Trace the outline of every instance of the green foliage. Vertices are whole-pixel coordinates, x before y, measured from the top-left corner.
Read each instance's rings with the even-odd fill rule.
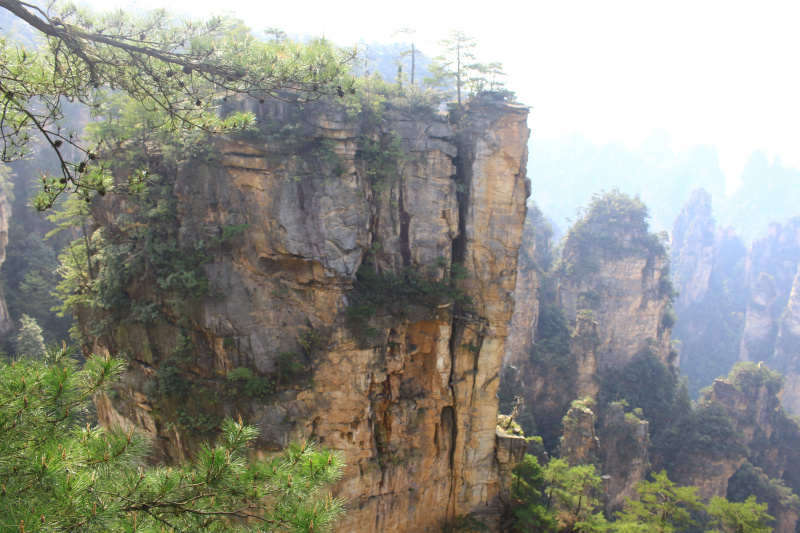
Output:
[[[302,347],[308,352],[315,348],[324,344],[324,340],[321,334],[317,330],[311,329],[300,336],[299,342]]]
[[[570,467],[566,460],[560,459],[553,459],[546,466],[543,473],[546,485],[544,492],[546,509],[555,509],[559,529],[573,530],[587,533],[597,531],[603,531],[606,521],[601,512],[595,512],[601,503],[599,499],[602,481],[595,469],[594,465],[579,465]]]
[[[5,249],[6,259],[0,272],[3,294],[11,319],[17,323],[23,314],[35,319],[41,328],[45,342],[55,342],[68,337],[71,319],[56,316],[51,310],[59,304],[58,298],[52,292],[59,278],[55,272],[58,265],[56,249],[62,244],[50,241],[51,247],[38,235],[43,231],[36,227],[35,221],[46,226],[46,221],[41,220],[31,221],[25,206],[20,202],[12,205],[13,215],[9,222],[8,244]]]
[[[77,132],[60,129],[65,117],[63,101],[77,101],[93,107],[99,106],[107,90],[124,92],[153,115],[160,116],[152,125],[163,130],[195,129],[213,132],[238,131],[253,124],[253,114],[233,113],[222,117],[216,112],[219,103],[236,94],[262,100],[271,95],[303,101],[313,99],[324,93],[343,92],[342,86],[350,86],[346,69],[356,53],[338,50],[323,38],[301,43],[287,39],[264,41],[256,39],[231,15],[213,17],[207,21],[177,21],[165,9],[139,14],[118,10],[100,15],[68,3],[51,5],[47,16],[17,0],[9,0],[2,8],[27,22],[43,36],[41,47],[29,51],[8,37],[0,39],[3,99],[0,103],[4,116],[2,162],[12,161],[28,155],[33,134],[39,134],[60,160],[61,179],[47,177],[34,205],[40,209],[50,208],[63,191],[74,191],[86,198],[105,189],[108,175],[96,159],[96,145],[85,145]]]
[[[460,515],[455,518],[452,523],[448,522],[443,526],[442,531],[444,533],[480,533],[489,532],[490,529],[484,521],[478,518],[473,513],[469,513],[465,515]]]
[[[457,281],[466,277],[466,271],[458,264],[447,265],[445,261],[435,267],[428,267],[431,271],[442,267],[444,272],[439,280],[432,281],[420,271],[408,268],[399,273],[391,272],[378,273],[372,265],[363,265],[358,269],[351,297],[351,305],[347,310],[347,315],[351,325],[355,330],[369,336],[378,332],[369,325],[369,321],[381,310],[386,311],[396,318],[406,318],[415,311],[421,312],[426,318],[440,306],[451,303],[460,307],[468,306],[472,300],[458,288]]]
[[[512,472],[511,495],[511,510],[516,519],[514,526],[514,531],[554,531],[557,523],[555,510],[544,504],[544,499],[542,495],[545,485],[545,474],[537,459],[534,455],[525,454],[523,461],[515,466]]]
[[[37,325],[36,320],[26,315],[22,315],[20,322],[21,326],[16,338],[17,355],[24,357],[25,356],[36,359],[43,359],[45,355],[45,346],[41,328]]]
[[[692,517],[692,512],[703,508],[696,493],[698,487],[679,487],[668,478],[665,471],[652,474],[653,481],[642,481],[636,487],[639,498],[635,500],[626,499],[626,508],[617,514],[618,520],[612,524],[612,531],[619,532],[642,531],[664,533],[679,531],[692,526],[695,522]]]
[[[572,279],[581,279],[596,272],[598,267],[597,259],[602,255],[615,259],[631,256],[642,256],[651,261],[657,256],[666,257],[666,249],[663,243],[663,236],[649,233],[647,219],[649,215],[646,205],[637,197],[632,198],[616,189],[611,191],[593,195],[591,202],[567,234],[563,260],[559,266],[560,273]]]
[[[572,334],[567,318],[562,309],[555,301],[554,279],[548,278],[543,279],[539,291],[540,314],[535,337],[535,342],[531,349],[531,361],[535,363],[546,362],[561,367],[567,366],[570,349],[570,342]]]
[[[736,427],[725,408],[716,402],[701,402],[677,427],[678,432],[674,444],[674,448],[677,463],[685,463],[689,455],[697,455],[700,461],[717,460],[734,460],[747,455],[748,450],[742,443],[743,435]]]
[[[55,288],[63,303],[59,309],[62,314],[88,311],[107,320],[94,320],[96,335],[107,334],[124,319],[156,324],[163,320],[166,313],[186,319],[186,310],[192,303],[209,295],[210,285],[204,266],[212,259],[206,249],[222,241],[202,242],[179,242],[179,227],[176,204],[168,178],[163,176],[150,176],[151,182],[140,195],[133,196],[129,201],[133,208],[117,214],[113,231],[101,227],[90,235],[86,228],[83,202],[74,197],[67,202],[65,211],[56,213],[52,218],[60,221],[63,227],[77,224],[85,230],[84,236],[69,244],[59,257],[61,264],[58,271],[63,280]],[[132,299],[130,293],[132,287],[143,282],[156,284],[162,291],[152,294],[152,299]],[[243,226],[233,226],[222,239],[232,239],[243,230]]]
[[[779,512],[787,510],[800,511],[800,499],[782,480],[771,478],[760,468],[756,467],[748,461],[745,461],[734,475],[729,480],[727,498],[733,502],[744,502],[753,496],[768,504],[771,514],[777,515]]]
[[[669,444],[662,444],[662,435],[689,413],[691,405],[685,385],[679,381],[675,373],[668,368],[650,351],[645,351],[622,368],[610,370],[601,376],[602,384],[598,397],[598,403],[602,406],[615,401],[626,400],[633,409],[640,408],[645,419],[649,421],[651,438],[656,449],[664,446],[668,448]]]
[[[306,369],[306,365],[301,362],[299,354],[292,352],[286,352],[281,354],[277,357],[276,362],[278,369],[278,373],[277,384],[280,385],[281,383],[290,382],[302,373]]]
[[[661,325],[662,329],[666,330],[670,330],[674,327],[677,322],[678,317],[675,311],[671,305],[666,307],[666,308],[661,320]]]
[[[783,387],[784,383],[784,379],[783,375],[770,369],[767,365],[757,364],[750,362],[740,362],[735,364],[727,376],[727,380],[735,386],[739,391],[754,391],[763,386],[767,388],[767,393],[771,396],[777,395]]]
[[[750,496],[746,501],[738,503],[729,501],[720,497],[713,497],[710,501],[708,507],[708,513],[713,519],[711,523],[715,531],[726,533],[770,533],[773,529],[768,525],[774,518],[767,513],[767,504],[758,504],[755,496]]]
[[[163,398],[168,398],[183,399],[189,394],[191,384],[180,369],[173,360],[169,359],[161,364],[156,372],[156,388],[152,391]]]
[[[340,457],[306,442],[290,445],[283,453],[263,462],[247,462],[248,448],[258,434],[258,429],[227,419],[221,423],[222,433],[215,445],[203,444],[191,462],[170,467],[144,467],[148,446],[144,436],[132,428],[105,429],[89,424],[88,411],[91,395],[108,390],[124,368],[120,360],[91,357],[80,371],[67,349],[51,352],[47,364],[27,359],[0,366],[0,479],[3,489],[0,495],[0,524],[15,531],[160,531],[164,527],[178,531],[288,531],[297,533],[327,531],[343,511],[343,502],[322,491],[340,477],[343,465]]]
[[[397,132],[393,131],[388,134],[379,136],[375,138],[365,135],[360,137],[357,150],[355,156],[355,160],[363,162],[366,174],[373,190],[379,195],[387,189],[389,183],[400,178],[402,171],[402,167],[407,157],[402,148],[402,140]]]
[[[275,387],[275,382],[268,377],[256,375],[253,371],[244,367],[236,367],[227,374],[226,394],[233,396],[243,396],[265,400],[271,398],[274,393]]]

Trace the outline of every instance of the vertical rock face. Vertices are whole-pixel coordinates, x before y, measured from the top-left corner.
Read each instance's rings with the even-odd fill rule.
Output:
[[[10,204],[1,186],[0,188],[0,265],[2,265],[6,257],[6,247],[8,243],[9,219],[11,214]],[[0,338],[4,337],[12,331],[14,326],[7,309],[5,300],[0,288]]]
[[[664,317],[668,307],[669,297],[661,292],[661,278],[668,259],[663,255],[648,257],[644,254],[630,254],[623,257],[614,257],[600,252],[596,255],[597,271],[584,276],[562,279],[558,291],[566,317],[575,317],[583,309],[590,309],[592,319],[596,321],[599,340],[596,354],[597,368],[601,371],[624,366],[645,350],[653,350],[665,364],[670,358],[670,331],[664,324]],[[568,239],[565,249],[565,256],[570,255]]]
[[[621,404],[612,402],[600,430],[601,450],[601,459],[605,476],[604,491],[606,509],[610,512],[618,511],[623,507],[626,498],[634,499],[638,495],[634,487],[643,480],[649,471],[648,451],[649,433],[649,423],[630,414],[626,415]]]
[[[679,297],[676,302],[676,308],[679,310],[703,299],[709,287],[709,280],[714,260],[715,242],[715,221],[711,213],[711,197],[704,189],[695,189],[682,208],[673,226],[671,245],[673,278],[679,292]]]
[[[273,378],[280,369],[280,354],[300,353],[309,379],[279,384],[272,400],[262,401],[235,398],[197,407],[204,414],[241,415],[262,429],[257,445],[259,453],[274,450],[292,439],[315,438],[324,446],[343,451],[348,467],[337,493],[350,500],[348,511],[336,530],[352,532],[438,532],[446,520],[471,512],[499,528],[504,483],[519,454],[521,438],[496,432],[498,377],[506,348],[529,183],[525,175],[528,135],[526,107],[501,101],[483,100],[470,103],[457,129],[439,117],[387,111],[379,124],[348,120],[344,110],[319,102],[297,115],[289,104],[267,104],[258,109],[262,120],[302,126],[307,133],[299,146],[277,141],[218,139],[207,158],[183,166],[175,183],[181,245],[225,235],[225,228],[238,227],[242,233],[216,251],[206,268],[214,296],[194,304],[188,316],[174,317],[156,328],[131,320],[112,334],[94,338],[95,349],[134,354],[117,397],[101,399],[97,409],[104,423],[132,420],[158,438],[164,455],[178,459],[199,442],[197,436],[166,419],[167,405],[158,405],[142,392],[183,339],[188,345],[184,375],[191,375],[193,390],[223,390],[227,373],[240,366]],[[368,261],[377,273],[415,270],[435,284],[444,274],[443,265],[458,261],[467,273],[458,288],[472,299],[468,308],[442,305],[428,309],[413,301],[405,319],[389,311],[396,303],[390,293],[361,329],[347,313],[356,271]],[[132,299],[151,293],[153,282],[125,289]],[[375,159],[395,150],[394,160]],[[89,316],[81,322],[88,334]]]
[[[536,254],[535,222],[531,219],[531,212],[528,213],[523,234],[523,241],[519,257],[517,275],[517,281],[514,292],[515,310],[512,319],[504,364],[517,366],[529,356],[539,315],[539,305],[538,292],[540,284],[540,275],[535,258]]]
[[[703,189],[693,191],[672,227],[671,261],[675,284],[679,295],[675,303],[678,319],[672,331],[673,338],[680,342],[679,365],[689,380],[690,391],[697,397],[700,390],[721,375],[725,375],[739,358],[740,344],[746,306],[746,293],[744,279],[744,264],[747,251],[731,227],[720,228],[715,235],[715,223],[711,210],[711,198]]]
[[[773,308],[779,295],[773,277],[762,272],[757,279],[750,287],[750,300],[748,304],[744,329],[741,344],[740,360],[757,362],[771,359],[774,352],[777,323]]]
[[[800,427],[781,410],[780,397],[782,382],[781,377],[763,365],[751,365],[735,369],[727,379],[716,380],[707,398],[723,406],[743,436],[742,443],[750,449],[747,460],[753,465],[761,469],[767,477],[782,482],[796,493],[800,488]],[[796,504],[785,505],[784,501],[770,498],[770,494],[763,494],[770,504],[770,511],[778,520],[774,531],[793,532],[797,526],[798,516]],[[729,466],[726,470],[727,480],[731,478]]]
[[[776,346],[775,361],[777,367],[783,368],[786,381],[782,398],[782,404],[790,412],[800,414],[800,264],[797,271],[788,304],[780,322]]]
[[[774,369],[784,374],[786,378],[785,407],[794,413],[800,412],[800,337],[798,313],[800,309],[800,301],[797,296],[798,282],[797,278],[800,267],[800,217],[794,217],[784,225],[772,224],[768,236],[753,243],[747,259],[747,276],[749,295],[744,331],[742,337],[739,356],[741,361],[764,362]]]
[[[561,448],[561,456],[569,462],[570,466],[590,464],[597,462],[597,456],[600,450],[600,443],[595,431],[596,416],[592,410],[593,402],[587,402],[583,400],[576,400],[563,420],[563,434]]]

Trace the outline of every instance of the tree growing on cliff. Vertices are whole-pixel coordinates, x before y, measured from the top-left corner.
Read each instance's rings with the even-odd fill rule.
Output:
[[[652,474],[653,481],[643,481],[637,485],[638,499],[634,500],[626,499],[626,508],[617,515],[619,519],[612,524],[612,531],[619,533],[671,533],[689,528],[695,524],[691,514],[704,508],[697,494],[698,487],[682,487],[671,481],[665,471]]]
[[[750,496],[745,502],[731,502],[724,498],[715,497],[710,500],[708,507],[708,513],[713,519],[711,525],[715,527],[714,531],[719,531],[725,533],[770,533],[773,529],[768,525],[774,518],[767,513],[767,503],[758,504],[755,496]]]
[[[316,449],[312,443],[291,444],[283,454],[266,461],[247,462],[247,447],[258,435],[258,429],[229,419],[222,423],[222,434],[214,445],[203,444],[192,462],[176,467],[144,468],[148,447],[144,437],[131,427],[106,430],[86,422],[90,396],[107,390],[124,368],[119,360],[91,357],[79,371],[69,349],[51,349],[45,362],[24,359],[0,366],[0,522],[5,530],[32,532],[39,531],[272,531],[313,532],[327,531],[343,510],[342,501],[332,497],[323,490],[341,476],[342,462],[336,453]]]
[[[19,0],[0,0],[0,7],[30,25],[42,39],[41,45],[32,50],[6,36],[0,37],[0,158],[5,163],[29,155],[34,134],[59,156],[60,177],[42,176],[42,191],[33,202],[38,209],[47,209],[65,191],[74,191],[87,198],[104,184],[102,167],[97,160],[97,146],[84,145],[79,132],[64,128],[66,102],[78,102],[94,108],[103,100],[105,89],[124,91],[150,112],[156,112],[162,117],[157,127],[169,130],[185,128],[222,132],[239,130],[254,122],[251,114],[233,113],[224,118],[217,116],[216,107],[230,95],[244,95],[263,101],[267,96],[303,102],[334,91],[342,96],[350,83],[343,79],[356,52],[341,51],[322,38],[305,45],[285,39],[262,42],[255,39],[239,21],[228,15],[213,17],[206,22],[177,20],[164,9],[138,16],[120,10],[100,15],[70,3],[51,3],[43,9]]]

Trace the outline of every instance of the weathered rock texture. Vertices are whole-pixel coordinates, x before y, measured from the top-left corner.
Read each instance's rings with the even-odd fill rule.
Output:
[[[781,410],[780,399],[781,381],[779,376],[762,365],[754,366],[747,368],[740,368],[732,374],[733,378],[716,380],[707,398],[723,406],[743,436],[742,442],[749,450],[747,459],[749,463],[761,469],[768,478],[780,481],[797,493],[800,488],[800,427]],[[759,498],[766,498],[770,505],[770,513],[779,518],[774,530],[784,532],[794,532],[798,522],[798,510],[796,505],[788,505],[766,493]],[[725,487],[735,469],[728,465],[726,472]],[[716,495],[724,495],[724,488],[717,486]]]
[[[693,191],[675,222],[672,233],[671,256],[675,285],[679,295],[675,303],[678,320],[672,331],[672,337],[680,343],[678,364],[689,380],[690,391],[695,397],[716,378],[727,373],[739,358],[740,346],[747,300],[744,277],[744,264],[747,252],[743,244],[731,227],[718,229],[715,237],[715,223],[711,210],[711,198],[703,189]]]
[[[289,104],[268,103],[258,108],[260,120],[300,126],[304,134],[299,145],[267,140],[216,139],[208,157],[182,166],[174,185],[182,246],[220,235],[225,227],[247,225],[242,234],[216,252],[206,268],[216,298],[206,298],[192,305],[188,316],[174,317],[156,328],[132,321],[113,334],[94,339],[96,348],[131,354],[132,360],[117,397],[100,400],[97,411],[105,424],[131,419],[157,439],[166,457],[181,458],[197,443],[198,437],[164,420],[165,405],[156,405],[141,392],[182,336],[191,338],[186,377],[191,376],[194,390],[220,388],[231,369],[244,366],[259,375],[275,375],[278,356],[289,351],[304,354],[308,380],[281,385],[270,401],[223,399],[213,405],[193,397],[184,408],[223,416],[241,412],[248,421],[261,427],[258,450],[275,450],[291,439],[310,438],[344,453],[348,467],[337,493],[349,500],[347,515],[336,525],[339,532],[438,532],[446,520],[471,511],[498,529],[504,486],[525,441],[496,430],[498,379],[514,304],[513,294],[529,184],[525,175],[528,108],[501,101],[483,100],[470,103],[456,127],[431,113],[415,116],[389,110],[377,124],[347,118],[344,110],[322,102],[298,111]],[[468,276],[458,285],[473,301],[464,311],[444,304],[434,311],[416,310],[405,320],[381,310],[368,321],[378,334],[365,337],[348,319],[346,311],[357,268],[369,260],[379,273],[414,268],[434,281],[444,274],[437,258],[463,263]],[[396,175],[372,176],[365,146],[371,141],[389,149],[397,136],[402,154],[395,158]],[[132,299],[156,289],[143,283],[126,289]],[[98,220],[107,215],[95,207]]]
[[[786,381],[782,398],[782,405],[789,411],[796,414],[800,413],[800,264],[797,271],[788,304],[786,307],[780,322],[776,346],[775,360],[776,366],[783,369]]]
[[[606,258],[599,259],[599,270],[597,274],[572,281],[563,281],[558,291],[567,317],[575,317],[585,304],[581,302],[581,296],[588,293],[597,295],[602,304],[591,314],[598,325],[599,344],[596,355],[598,369],[602,371],[614,367],[621,367],[628,363],[645,350],[652,349],[665,364],[670,358],[669,330],[663,326],[664,315],[667,311],[668,298],[659,292],[659,282],[667,259],[662,256],[652,259],[632,256],[620,259]]]
[[[597,456],[600,450],[600,443],[595,431],[596,416],[592,410],[593,402],[587,402],[582,399],[573,403],[563,420],[563,434],[561,448],[561,455],[571,466],[593,464],[597,462]]]
[[[800,412],[798,385],[800,381],[800,342],[798,322],[798,301],[795,290],[800,262],[800,217],[795,217],[783,225],[771,223],[769,234],[764,238],[754,242],[747,258],[747,278],[749,294],[744,330],[741,341],[739,357],[741,361],[763,362],[787,376],[786,406],[792,412]]]
[[[8,243],[9,219],[11,215],[10,205],[2,187],[0,187],[0,267],[6,259],[6,247]],[[7,309],[5,300],[3,296],[2,289],[0,289],[0,339],[9,334],[14,328],[14,326]]]
[[[508,339],[504,364],[518,366],[529,358],[533,344],[540,311],[539,292],[543,267],[547,264],[550,247],[550,234],[542,213],[534,206],[528,213],[525,223],[522,245],[520,249],[517,274],[517,281],[514,292],[515,307]]]
[[[709,286],[709,280],[714,260],[715,221],[711,212],[711,197],[704,189],[695,189],[681,210],[672,228],[671,243],[673,281],[679,289],[679,296],[676,302],[676,309],[679,311],[693,303],[701,301],[704,297]]]
[[[621,404],[611,403],[599,432],[601,447],[600,459],[603,465],[604,483],[603,487],[606,510],[610,512],[618,511],[623,507],[626,498],[634,499],[637,495],[635,486],[642,481],[650,470],[648,458],[649,423],[630,414],[626,415]]]

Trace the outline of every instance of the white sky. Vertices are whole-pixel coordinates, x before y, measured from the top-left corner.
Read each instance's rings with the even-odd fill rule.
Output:
[[[317,0],[283,1],[138,0],[135,5],[148,8],[165,6],[178,13],[188,12],[199,16],[231,10],[255,30],[276,26],[290,33],[324,34],[338,44],[351,44],[363,37],[366,41],[393,42],[392,32],[403,27],[416,28],[418,49],[432,56],[439,52],[435,43],[454,28],[477,38],[479,60],[504,62],[509,89],[516,91],[519,100],[533,107],[529,122],[534,139],[576,132],[600,143],[620,139],[633,150],[655,129],[664,129],[672,135],[673,149],[680,150],[699,143],[715,146],[730,184],[737,180],[748,155],[760,148],[770,159],[779,155],[786,166],[800,166],[800,1],[749,2],[688,0],[576,1],[565,0],[446,2],[438,0],[407,0],[389,3],[364,0]],[[98,9],[129,5],[129,0],[91,0]]]

